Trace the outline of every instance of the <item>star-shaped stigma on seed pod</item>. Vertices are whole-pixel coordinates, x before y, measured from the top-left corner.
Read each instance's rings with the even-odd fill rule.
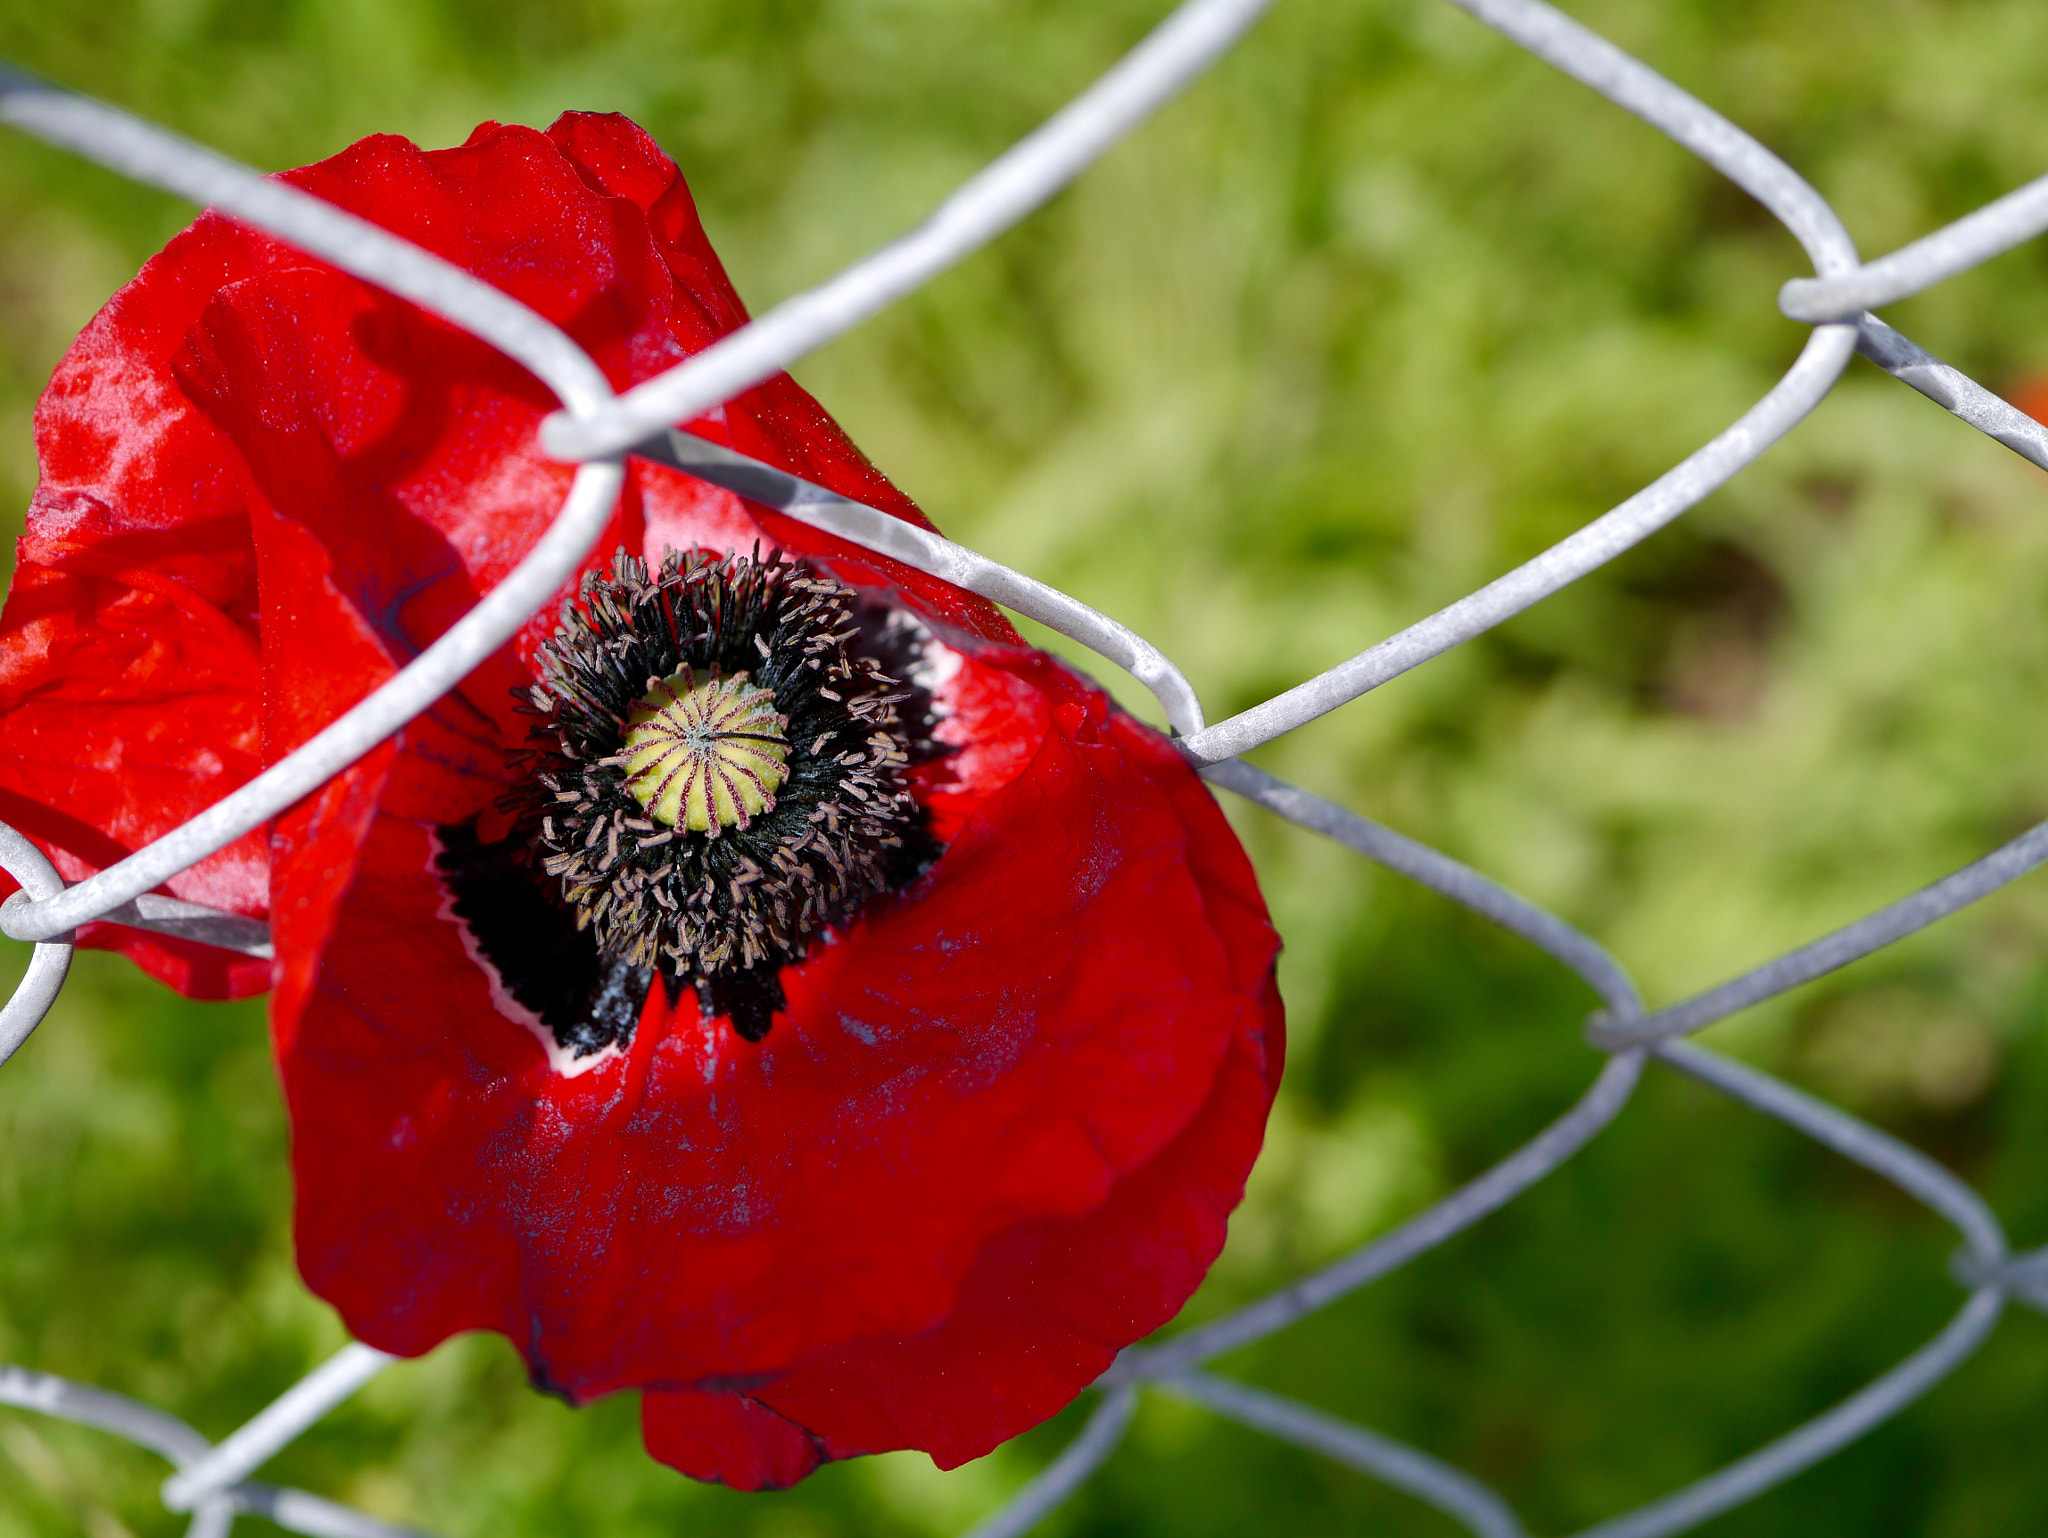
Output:
[[[776,791],[788,778],[787,720],[776,712],[773,691],[749,683],[747,673],[696,683],[694,671],[687,663],[677,676],[650,681],[649,689],[629,714],[623,750],[616,761],[626,770],[626,788],[656,822],[716,838],[727,827],[749,828],[752,818],[774,809]]]

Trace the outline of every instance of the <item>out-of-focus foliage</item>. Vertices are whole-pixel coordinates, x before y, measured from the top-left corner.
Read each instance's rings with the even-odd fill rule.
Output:
[[[1804,340],[1773,304],[1800,253],[1748,200],[1669,143],[1434,0],[1285,0],[1232,59],[1025,227],[797,371],[947,531],[1075,592],[1160,641],[1224,715],[1329,664],[1522,560],[1657,476],[1761,396]],[[1542,607],[1264,752],[1271,767],[1473,862],[1590,929],[1666,1001],[1756,963],[1942,874],[2048,812],[2048,479],[1859,361],[1809,424],[1675,527]],[[373,130],[447,144],[485,117],[541,123],[566,106],[628,111],[682,162],[741,289],[758,310],[881,242],[1088,80],[1164,10],[1159,0],[360,0],[6,0],[0,54],[269,168],[318,158]],[[1424,1261],[1224,1366],[1422,1445],[1493,1480],[1540,1532],[1584,1525],[1702,1474],[1829,1405],[1930,1337],[1960,1298],[1943,1267],[1955,1239],[1929,1214],[1795,1135],[1657,1071],[1618,1125],[1536,1192]],[[285,1140],[258,1007],[193,1007],[95,958],[0,1082],[0,1357],[125,1390],[221,1434],[341,1342],[291,1270]],[[1268,1153],[1198,1314],[1214,1314],[1380,1231],[1517,1145],[1591,1081],[1583,989],[1528,948],[1330,847],[1252,814],[1241,818],[1284,933],[1295,1046]],[[1832,198],[1865,251],[1883,251],[2048,168],[2048,11],[2035,0],[1580,0],[1575,11],[1761,136]],[[931,1535],[964,1528],[1050,1455],[1076,1414],[952,1475],[907,1454],[829,1469],[791,1494],[749,1498],[694,1486],[642,1458],[629,1402],[574,1412],[525,1390],[508,1349],[477,1339],[391,1372],[277,1462],[276,1475],[450,1535]],[[1888,953],[1720,1028],[1710,1039],[1912,1137],[1987,1192],[2022,1244],[2048,1239],[2048,888],[2038,876]],[[1707,1531],[1755,1535],[2008,1535],[2048,1524],[2048,1321],[2020,1311],[1965,1371],[1869,1439]],[[0,503],[18,510],[34,481],[28,413],[67,338],[191,210],[12,136],[0,141]],[[1165,1400],[1147,1402],[1128,1446],[1047,1529],[1068,1534],[1445,1533],[1446,1521],[1363,1479]],[[151,1457],[89,1433],[0,1413],[0,1534],[170,1534]],[[1887,313],[1908,335],[1996,386],[2048,363],[2048,257],[2034,245]]]

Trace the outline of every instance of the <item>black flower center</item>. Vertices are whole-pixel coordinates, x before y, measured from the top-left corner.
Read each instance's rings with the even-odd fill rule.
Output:
[[[804,956],[822,929],[848,921],[873,896],[912,877],[934,855],[902,771],[923,746],[923,720],[906,724],[900,709],[913,693],[883,669],[852,591],[783,557],[714,556],[671,556],[656,573],[621,552],[609,574],[589,573],[554,637],[537,649],[538,678],[524,703],[534,718],[520,786],[503,804],[515,822],[510,840],[485,846],[471,830],[443,829],[440,863],[457,911],[515,999],[536,1013],[572,1058],[628,1040],[647,989],[659,974],[674,1001],[689,982],[707,1015],[726,1015],[743,1038],[759,1040],[785,1001],[779,970]],[[564,945],[584,959],[562,978]]]

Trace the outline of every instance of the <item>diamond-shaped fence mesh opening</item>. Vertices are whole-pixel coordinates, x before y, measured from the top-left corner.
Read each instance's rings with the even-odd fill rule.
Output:
[[[1509,1156],[1391,1230],[1265,1297],[1127,1352],[1096,1386],[1096,1406],[1072,1441],[1012,1500],[973,1529],[980,1538],[1027,1531],[1113,1455],[1142,1396],[1164,1395],[1317,1453],[1430,1504],[1475,1534],[1519,1535],[1524,1523],[1484,1480],[1429,1452],[1212,1369],[1215,1358],[1267,1338],[1421,1257],[1523,1195],[1615,1123],[1648,1073],[1675,1073],[1814,1140],[1953,1226],[1958,1303],[1946,1326],[1871,1381],[1702,1478],[1587,1530],[1606,1538],[1682,1532],[1741,1505],[1854,1442],[1949,1376],[1990,1338],[2009,1302],[2048,1308],[2048,1250],[2015,1254],[1985,1201],[1937,1161],[1862,1119],[1686,1037],[1896,943],[2048,860],[2048,823],[2024,832],[1961,870],[1744,974],[1659,1008],[1647,1007],[1629,973],[1581,930],[1456,860],[1249,765],[1242,757],[1532,607],[1662,529],[1750,465],[1817,407],[1857,354],[2033,463],[2048,469],[2048,430],[1868,313],[1939,284],[2048,229],[2048,177],[1877,260],[1862,262],[1834,211],[1797,173],[1732,123],[1595,33],[1535,0],[1452,1],[1597,95],[1666,134],[1768,210],[1804,247],[1816,275],[1784,284],[1779,306],[1813,333],[1784,378],[1702,446],[1630,497],[1529,560],[1321,674],[1213,723],[1176,664],[1138,634],[1048,585],[780,471],[672,429],[856,326],[1021,220],[1233,48],[1268,0],[1189,0],[1094,86],[960,188],[912,232],[659,377],[616,397],[599,370],[564,334],[473,278],[371,226],[102,104],[15,73],[0,75],[0,119],[128,176],[229,212],[468,329],[531,369],[561,400],[543,435],[548,451],[581,467],[553,527],[526,560],[441,641],[330,728],[199,818],[92,878],[67,886],[28,839],[0,826],[0,860],[22,885],[0,925],[36,951],[0,1022],[0,1056],[20,1046],[64,986],[74,926],[99,918],[267,955],[263,925],[151,894],[168,878],[298,801],[431,704],[554,594],[605,526],[627,452],[658,460],[983,595],[1085,647],[1150,690],[1186,757],[1215,785],[1428,889],[1537,947],[1596,994],[1581,1097]],[[122,1436],[170,1462],[163,1500],[200,1534],[224,1534],[243,1511],[310,1535],[379,1535],[398,1531],[350,1507],[254,1478],[270,1459],[389,1364],[382,1352],[352,1344],[220,1443],[135,1400],[23,1368],[0,1369],[0,1401]]]

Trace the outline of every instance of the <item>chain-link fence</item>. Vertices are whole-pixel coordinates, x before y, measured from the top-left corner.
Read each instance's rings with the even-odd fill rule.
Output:
[[[1451,1],[1679,143],[1752,195],[1802,243],[1817,273],[1784,286],[1781,310],[1815,329],[1792,369],[1734,424],[1646,488],[1525,564],[1317,677],[1214,725],[1177,667],[1141,637],[1066,595],[966,549],[745,457],[672,430],[841,334],[1018,222],[1230,49],[1270,0],[1189,0],[1092,88],[968,182],[913,232],[658,377],[616,396],[595,364],[559,330],[471,276],[349,215],[103,105],[14,73],[0,74],[0,116],[19,129],[262,228],[477,334],[542,378],[562,403],[542,433],[548,451],[580,466],[560,515],[526,559],[433,647],[314,739],[199,817],[92,878],[69,887],[28,840],[0,825],[0,862],[24,888],[0,912],[0,930],[36,945],[26,976],[0,1015],[0,1059],[28,1037],[63,986],[76,925],[95,919],[172,933],[261,956],[269,950],[261,924],[151,894],[166,879],[276,816],[424,710],[506,640],[576,571],[609,517],[626,452],[660,461],[987,597],[1060,632],[1131,673],[1158,698],[1186,756],[1213,782],[1438,892],[1539,947],[1586,982],[1603,1002],[1585,1037],[1606,1059],[1583,1098],[1524,1147],[1400,1227],[1275,1293],[1203,1326],[1126,1352],[1098,1384],[1099,1404],[1074,1442],[974,1536],[1023,1533],[1112,1455],[1142,1393],[1169,1394],[1388,1482],[1492,1538],[1525,1531],[1509,1505],[1484,1483],[1420,1450],[1207,1370],[1211,1359],[1282,1329],[1446,1241],[1559,1168],[1620,1114],[1653,1059],[1808,1135],[1946,1218],[1964,1241],[1951,1270],[1966,1297],[1948,1327],[1913,1355],[1830,1410],[1698,1482],[1588,1530],[1602,1538],[1641,1538],[1687,1530],[1754,1497],[1863,1435],[1949,1375],[1987,1339],[2011,1298],[2048,1310],[2048,1248],[2015,1254],[1985,1202],[1938,1163],[1842,1110],[1681,1038],[1909,936],[2048,860],[2048,823],[1872,915],[1687,1000],[1649,1011],[1627,973],[1585,934],[1452,859],[1245,764],[1239,757],[1506,620],[1648,537],[1740,472],[1819,404],[1857,351],[1982,432],[2048,469],[2048,430],[1866,313],[1968,269],[2048,228],[2048,177],[1889,255],[1863,264],[1833,209],[1791,169],[1739,129],[1618,48],[1537,0]],[[319,1538],[388,1538],[399,1530],[347,1507],[248,1477],[393,1359],[353,1344],[217,1445],[176,1419],[127,1398],[21,1368],[0,1368],[0,1402],[102,1428],[161,1455],[175,1467],[162,1495],[205,1538],[219,1538],[244,1511]]]

